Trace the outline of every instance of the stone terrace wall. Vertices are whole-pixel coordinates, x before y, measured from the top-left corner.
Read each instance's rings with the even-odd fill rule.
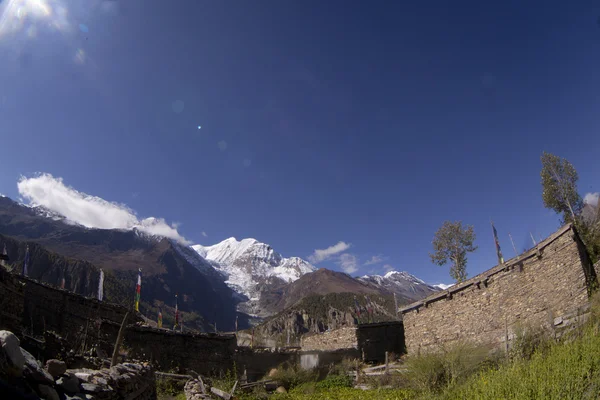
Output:
[[[319,334],[309,335],[311,336],[303,335],[301,342],[301,347],[303,351],[319,350],[322,351],[331,351],[341,349],[356,348],[358,347],[356,333],[356,327],[344,327]]]
[[[29,333],[36,335],[41,335],[47,330],[55,331],[68,340],[72,340],[82,335],[88,325],[88,334],[95,329],[94,324],[103,320],[120,324],[127,310],[123,307],[113,304],[82,296],[68,291],[55,288],[30,279],[19,277],[20,281],[24,283],[22,323]]]
[[[173,370],[184,372],[191,370],[204,375],[212,375],[232,369],[236,350],[236,340],[234,335],[228,334],[198,333],[198,334],[174,332],[169,330],[131,325],[126,328],[124,339],[124,344],[128,357],[151,362],[159,370],[166,371]],[[103,341],[102,348],[107,354],[111,354],[113,343],[111,339],[116,337],[119,329],[118,324],[104,323],[100,329],[107,339]]]
[[[21,331],[21,325],[23,313],[23,286],[8,272],[2,267],[0,267],[0,330],[8,330],[13,332],[18,335]]]
[[[588,304],[589,289],[597,278],[588,256],[577,234],[571,226],[567,225],[526,253],[448,289],[402,309],[407,349],[410,354],[439,349],[439,346],[461,340],[467,340],[491,345],[497,347],[507,347],[517,325],[554,327],[561,325],[563,318],[583,312]]]

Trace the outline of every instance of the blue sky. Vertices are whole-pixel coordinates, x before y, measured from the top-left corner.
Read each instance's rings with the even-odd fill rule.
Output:
[[[558,217],[543,208],[539,176],[541,151],[550,151],[569,159],[579,171],[581,194],[599,192],[600,104],[600,5],[594,1],[564,2],[441,2],[265,1],[127,1],[5,0],[0,3],[0,133],[1,147],[0,193],[18,199],[18,178],[46,172],[78,191],[127,206],[141,219],[154,216],[176,224],[178,233],[193,243],[212,244],[231,236],[258,238],[287,256],[307,256],[341,242],[351,246],[317,265],[340,270],[340,253],[356,274],[384,272],[384,265],[410,272],[430,282],[449,282],[448,269],[432,265],[428,257],[434,232],[447,219],[475,225],[479,250],[468,259],[470,275],[492,267],[496,260],[489,218],[495,222],[506,259],[514,254],[507,233],[511,233],[519,250],[531,246],[529,231],[540,239],[558,228]],[[383,262],[363,265],[374,256],[381,256]],[[28,192],[38,196],[48,196],[48,190]]]

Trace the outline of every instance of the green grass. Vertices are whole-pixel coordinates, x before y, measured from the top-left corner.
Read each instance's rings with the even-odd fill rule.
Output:
[[[285,394],[275,394],[269,399],[284,400],[346,400],[350,399],[373,400],[408,400],[412,398],[412,392],[408,390],[396,389],[395,390],[385,389],[370,390],[364,391],[360,389],[338,387],[324,390],[316,389],[311,393],[304,393],[297,390],[293,390],[289,393]]]
[[[600,398],[600,337],[597,326],[589,326],[584,329],[581,337],[559,344],[552,344],[545,351],[534,353],[530,360],[517,360],[503,365],[498,369],[481,372],[473,376],[465,383],[450,389],[440,395],[440,399],[468,398],[479,399],[592,399]]]

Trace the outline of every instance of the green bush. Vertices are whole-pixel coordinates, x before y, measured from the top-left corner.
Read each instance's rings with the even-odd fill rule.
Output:
[[[319,389],[344,388],[342,387],[353,387],[353,377],[343,374],[338,375],[329,375],[324,379],[316,383],[316,388]]]
[[[234,361],[233,367],[230,371],[229,368],[225,373],[219,377],[213,377],[212,382],[212,386],[225,391],[229,392],[232,388],[237,380],[238,380],[237,369],[236,363]]]
[[[268,377],[269,378],[277,381],[288,390],[305,383],[317,381],[318,373],[314,370],[305,370],[301,368],[296,364],[286,363],[278,367],[275,372]]]
[[[547,331],[541,327],[535,326],[525,327],[518,325],[514,328],[515,337],[511,343],[511,347],[509,351],[509,355],[512,360],[529,360],[536,351],[545,351],[551,343],[551,339]]]
[[[465,342],[460,342],[447,347],[442,347],[440,351],[407,358],[406,365],[408,371],[406,375],[408,385],[414,389],[423,392],[434,392],[457,384],[467,379],[469,376],[483,368],[487,368],[489,362],[488,349],[483,346],[479,346]]]

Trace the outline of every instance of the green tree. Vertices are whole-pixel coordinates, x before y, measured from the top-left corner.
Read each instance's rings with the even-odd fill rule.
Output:
[[[550,153],[544,152],[541,158],[542,166],[541,174],[542,184],[542,196],[545,207],[553,210],[558,214],[562,215],[562,223],[576,222],[583,206],[582,198],[577,191],[577,184],[578,176],[577,172],[573,166],[568,160],[559,157]]]
[[[467,276],[466,268],[467,262],[467,253],[476,251],[478,247],[473,244],[476,238],[473,226],[463,226],[461,221],[445,221],[435,234],[433,241],[433,246],[434,252],[429,254],[433,263],[442,266],[450,262],[452,263],[450,270],[450,276],[458,283],[466,280]]]

